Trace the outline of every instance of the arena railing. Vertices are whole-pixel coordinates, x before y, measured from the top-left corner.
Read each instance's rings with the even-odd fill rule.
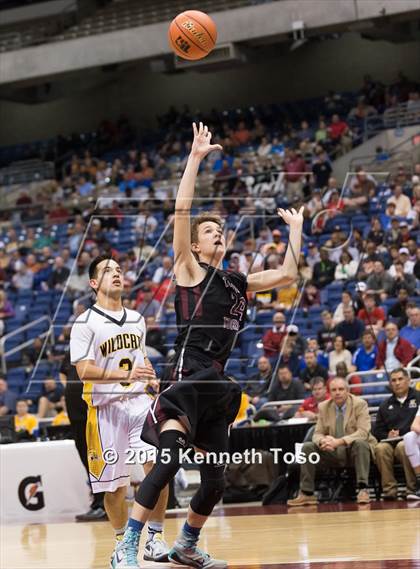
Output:
[[[301,404],[305,399],[297,399],[294,400],[270,401],[261,406],[261,409],[267,409],[280,406]],[[364,383],[350,384],[350,391],[357,389],[363,389],[371,387],[389,387],[389,381],[380,381],[376,382],[368,382]],[[346,378],[349,382],[352,377],[362,377],[372,375],[384,375],[388,372],[382,369],[378,369],[365,372],[351,372]],[[411,372],[413,372],[420,375],[420,368],[413,365],[416,361],[420,360],[420,354],[410,362],[404,369],[409,373],[411,381],[415,381],[415,378],[411,378]],[[369,400],[385,399],[389,397],[391,393],[379,393],[375,394],[368,394],[360,396],[369,403]],[[377,411],[378,407],[369,407],[369,411],[373,412]]]
[[[267,409],[280,406],[284,406],[295,405],[303,403],[304,399],[299,399],[295,400],[291,400],[271,401],[267,402],[262,405],[260,409]],[[389,394],[373,394],[369,395],[360,396],[364,399],[369,403],[369,399],[376,399],[389,397]],[[377,411],[378,407],[369,406],[369,412],[372,413]],[[350,392],[352,387],[360,387],[360,385],[358,384],[354,386],[350,386]],[[375,386],[379,385],[376,382]]]
[[[411,172],[412,171],[416,162],[418,161],[417,154],[419,151],[418,147],[411,147],[410,150],[398,150],[408,145],[406,144],[412,144],[413,136],[412,135],[390,148],[384,150],[389,155],[388,159],[378,162],[376,153],[350,159],[349,170],[353,172],[357,166],[361,165],[370,172],[375,168],[379,168],[381,172],[385,170],[388,172],[392,173],[393,166],[400,165],[402,162],[404,166],[408,166]],[[420,136],[420,131],[415,136]]]
[[[390,377],[390,373],[393,371],[388,371],[384,369],[372,369],[372,370],[361,372],[357,371],[349,373],[346,378],[350,382],[351,378],[355,377],[359,377],[359,378],[373,375],[380,376],[386,376]],[[407,371],[411,381],[417,378],[412,377],[412,373],[420,374],[420,367],[413,365],[420,359],[420,355],[409,362],[406,367],[402,368]],[[389,381],[381,381],[377,382],[369,382],[357,384],[351,384],[351,387],[358,388],[365,386],[376,386],[376,387],[385,385],[389,387]]]
[[[15,347],[5,351],[5,345],[7,341],[14,336],[20,334],[41,323],[47,321],[49,325],[47,330],[37,335],[37,337],[44,338],[48,336],[50,337],[51,342],[54,342],[54,331],[50,316],[45,315],[3,336],[0,340],[0,346],[1,368],[3,373],[7,373],[7,357],[33,344],[34,338],[27,340]]]
[[[410,109],[406,102],[400,104],[394,108],[387,109],[382,115],[371,115],[366,117],[364,121],[364,140],[366,141],[379,132],[386,129],[395,128],[400,128],[406,126],[415,125],[420,123],[420,109]]]
[[[12,163],[11,165],[0,169],[0,185],[26,184],[32,182],[43,181],[55,178],[55,167],[53,162],[48,162],[36,159],[29,160],[24,160]]]
[[[411,370],[418,371],[419,369],[416,365],[419,361],[420,363],[420,355],[419,353],[416,357],[407,364],[407,368],[406,368],[409,372],[410,375]]]
[[[75,4],[73,0],[69,0],[69,2],[62,10],[59,14],[45,17],[36,21],[27,21],[12,25],[7,29],[0,31],[0,52],[11,51],[50,42],[51,41],[57,41],[56,37],[58,33],[65,31],[68,27],[73,25],[77,20],[77,13],[74,9]]]

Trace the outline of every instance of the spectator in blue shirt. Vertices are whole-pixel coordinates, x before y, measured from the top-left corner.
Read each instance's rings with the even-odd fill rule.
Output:
[[[375,368],[375,364],[377,353],[377,348],[375,344],[375,337],[371,330],[365,330],[362,337],[362,345],[354,352],[352,363],[356,367],[357,371],[368,371]]]
[[[329,365],[328,354],[320,349],[320,347],[317,338],[307,338],[307,350],[315,352],[317,355],[317,361],[319,365],[325,367],[327,370]],[[304,358],[301,362],[301,369],[305,368]]]
[[[15,409],[16,405],[17,395],[9,390],[7,382],[4,378],[0,377],[0,416],[2,416],[15,413]]]
[[[80,195],[83,197],[87,196],[91,194],[95,188],[94,184],[93,184],[89,181],[87,181],[85,177],[81,177],[80,176],[78,185],[76,187]]]
[[[403,327],[400,331],[400,336],[409,341],[418,351],[420,348],[420,309],[416,306],[410,306],[407,311],[408,321],[407,325]]]

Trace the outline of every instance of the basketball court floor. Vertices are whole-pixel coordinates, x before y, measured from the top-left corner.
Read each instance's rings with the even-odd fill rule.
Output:
[[[365,567],[369,569],[420,568],[420,503],[395,502],[391,503],[376,502],[368,505],[342,504],[289,509],[284,506],[263,507],[256,505],[231,506],[218,508],[208,523],[200,541],[201,547],[216,557],[228,560],[230,569],[341,569]],[[56,520],[57,523],[1,526],[1,569],[107,569],[113,544],[113,533],[108,522],[78,523],[67,520]],[[165,531],[167,541],[171,543],[185,519],[184,512],[168,513]],[[176,566],[169,564],[143,562],[140,567],[156,569]]]

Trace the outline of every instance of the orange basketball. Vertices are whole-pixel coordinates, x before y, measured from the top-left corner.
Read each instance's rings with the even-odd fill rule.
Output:
[[[216,25],[210,16],[203,12],[195,10],[188,10],[177,15],[170,25],[168,33],[170,48],[180,57],[189,60],[198,60],[207,56],[215,46],[217,35]]]

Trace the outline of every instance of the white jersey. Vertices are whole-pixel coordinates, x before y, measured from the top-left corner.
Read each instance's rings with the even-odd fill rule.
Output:
[[[106,370],[130,370],[135,367],[144,365],[147,355],[145,344],[146,329],[144,318],[137,312],[133,310],[110,311],[95,305],[76,318],[71,330],[70,345],[70,352],[72,365],[84,360],[93,360],[97,366]],[[145,391],[145,382],[137,382],[126,385],[122,383],[108,383],[104,384],[88,382],[84,382],[83,399],[91,406],[97,407],[124,398],[143,394],[148,397]]]

